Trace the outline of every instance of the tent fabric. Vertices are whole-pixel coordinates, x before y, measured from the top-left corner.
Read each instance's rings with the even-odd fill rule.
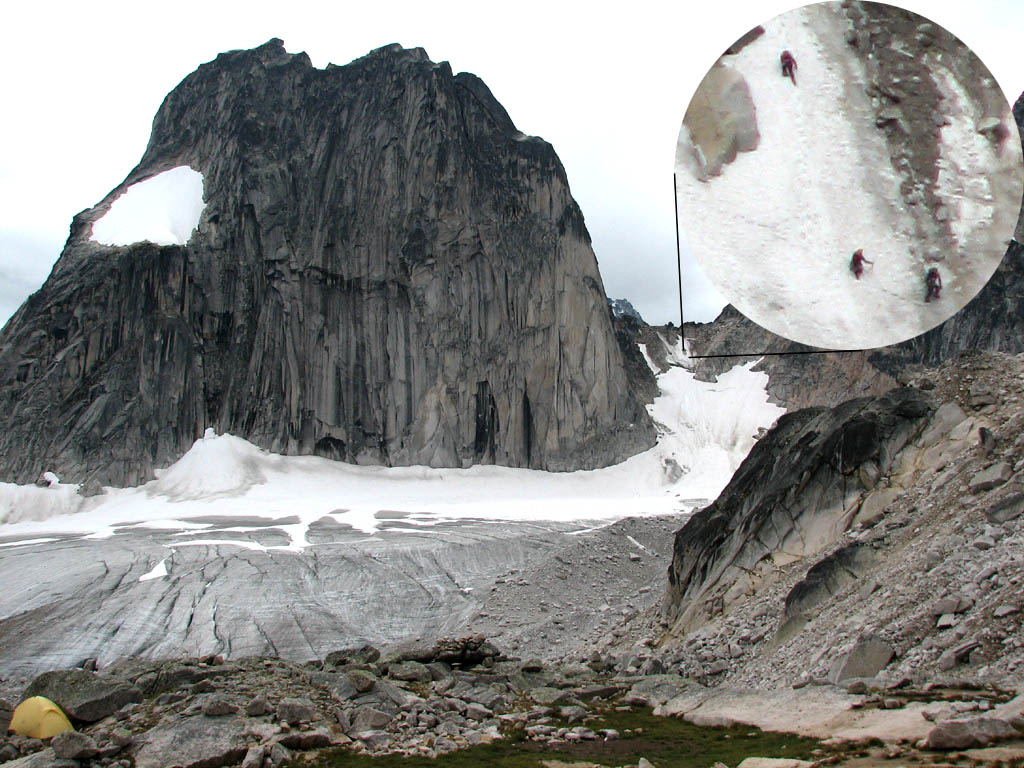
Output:
[[[74,729],[69,720],[59,706],[49,699],[41,696],[36,696],[25,700],[18,705],[13,713],[9,728],[17,733],[33,738],[50,738],[62,732]]]

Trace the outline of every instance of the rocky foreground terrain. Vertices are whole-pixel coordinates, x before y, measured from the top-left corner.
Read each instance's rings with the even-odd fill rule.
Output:
[[[83,669],[46,673],[29,684],[25,695],[44,695],[59,703],[80,728],[47,741],[14,735],[0,745],[0,758],[12,766],[106,766],[153,768],[242,765],[246,768],[283,765],[300,757],[330,761],[332,748],[365,755],[393,754],[435,757],[474,746],[504,741],[522,743],[542,757],[544,749],[573,753],[574,745],[600,744],[609,757],[629,750],[632,740],[643,735],[643,727],[619,729],[600,726],[607,713],[638,713],[652,704],[664,712],[684,701],[692,703],[684,717],[696,726],[715,727],[761,720],[768,728],[787,721],[777,710],[784,707],[791,728],[822,737],[842,727],[861,742],[872,736],[900,734],[884,747],[815,748],[811,752],[823,766],[852,758],[927,760],[937,750],[953,762],[978,761],[994,755],[1024,760],[1024,699],[997,687],[913,688],[858,682],[847,691],[814,689],[768,694],[767,703],[776,717],[750,706],[738,717],[721,711],[736,704],[737,696],[722,696],[693,678],[672,674],[642,675],[611,658],[582,665],[507,658],[481,636],[432,643],[406,644],[384,653],[369,646],[330,653],[326,659],[302,665],[277,659],[251,657],[228,662],[219,657],[158,662],[127,660],[96,672]],[[998,754],[976,749],[1001,741]],[[965,722],[965,714],[985,713]],[[799,760],[790,767],[813,765]]]

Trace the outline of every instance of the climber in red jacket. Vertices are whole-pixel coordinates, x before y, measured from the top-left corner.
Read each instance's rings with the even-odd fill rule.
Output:
[[[781,68],[783,76],[788,76],[794,85],[796,85],[795,76],[795,71],[797,68],[797,64],[795,58],[788,50],[784,50],[781,55]]]
[[[937,300],[940,299],[942,284],[940,273],[936,267],[932,267],[928,272],[925,279],[927,291],[925,301],[930,302],[933,298]]]
[[[869,264],[873,265],[872,261],[868,260],[864,257],[862,249],[858,249],[852,256],[850,264],[850,268],[856,279],[860,279],[864,271],[864,265]]]

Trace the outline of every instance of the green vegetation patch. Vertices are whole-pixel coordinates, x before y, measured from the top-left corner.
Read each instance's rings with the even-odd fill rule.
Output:
[[[678,718],[654,716],[649,708],[626,711],[611,710],[601,713],[600,719],[588,721],[586,727],[596,730],[610,728],[620,732],[619,740],[547,743],[528,740],[519,732],[509,732],[503,741],[474,746],[435,758],[391,756],[372,757],[353,753],[343,748],[322,752],[314,764],[320,768],[473,768],[492,765],[496,768],[543,768],[543,761],[590,762],[608,766],[636,765],[640,757],[645,757],[658,768],[706,768],[717,761],[733,767],[747,757],[782,757],[802,759],[819,759],[832,752],[817,740],[788,734],[764,732],[749,726],[722,728],[699,727]]]

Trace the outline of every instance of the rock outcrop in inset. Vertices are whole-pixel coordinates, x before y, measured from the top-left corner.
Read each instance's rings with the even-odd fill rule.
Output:
[[[132,484],[179,457],[209,427],[241,436],[273,451],[389,465],[465,466],[479,462],[567,471],[611,464],[653,444],[654,427],[629,389],[583,216],[570,194],[564,171],[550,144],[521,133],[479,78],[429,61],[423,49],[382,48],[346,66],[315,70],[305,54],[288,55],[278,39],[256,49],[223,54],[188,77],[164,100],[142,162],[101,203],[75,217],[67,244],[48,281],[19,310],[0,335],[0,459],[4,480],[31,481],[43,470],[56,470],[64,480]],[[92,227],[128,186],[183,165],[203,174],[205,208],[187,245],[106,246],[90,240]]]
[[[683,120],[683,125],[689,134],[689,142],[679,141],[677,163],[692,164],[696,177],[703,180],[721,174],[724,166],[734,161],[738,152],[752,151],[758,147],[759,136],[755,106],[747,82],[741,73],[719,62],[708,73],[702,81],[692,99]]]

